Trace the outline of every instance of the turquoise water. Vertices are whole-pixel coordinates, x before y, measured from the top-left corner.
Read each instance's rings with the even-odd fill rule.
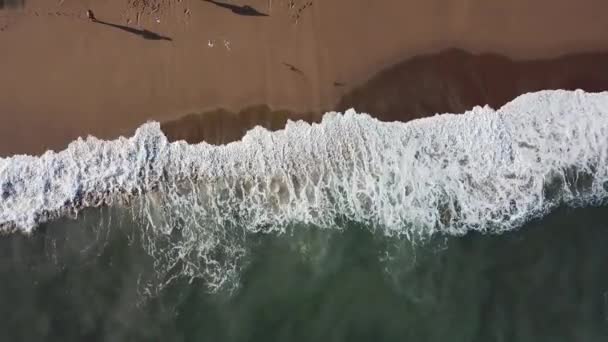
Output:
[[[140,224],[119,209],[86,210],[77,220],[64,219],[43,226],[31,237],[16,235],[2,237],[0,241],[0,289],[2,298],[0,326],[4,340],[95,341],[181,341],[575,341],[605,341],[608,337],[608,238],[608,208],[563,209],[514,231],[500,235],[467,234],[461,237],[436,236],[433,240],[414,244],[405,239],[387,238],[371,233],[369,228],[353,223],[341,231],[298,226],[283,234],[250,234],[246,240],[246,252],[238,263],[238,276],[222,288],[212,292],[203,280],[178,277],[158,291],[150,290],[175,274],[156,274],[154,262],[143,247]]]

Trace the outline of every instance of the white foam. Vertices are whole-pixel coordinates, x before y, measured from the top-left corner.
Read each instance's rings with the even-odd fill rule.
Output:
[[[270,132],[260,127],[250,130],[241,141],[219,146],[205,144],[189,145],[184,142],[169,143],[157,123],[148,123],[140,127],[133,137],[107,141],[91,137],[73,142],[62,153],[48,152],[41,157],[17,156],[0,160],[0,228],[29,232],[41,223],[58,216],[118,199],[131,198],[136,213],[147,221],[155,234],[166,235],[178,227],[183,241],[173,247],[170,265],[193,254],[204,262],[205,272],[218,279],[226,276],[226,268],[235,268],[233,263],[222,264],[209,256],[214,253],[235,259],[244,253],[238,242],[245,238],[242,232],[228,227],[242,227],[249,232],[276,232],[294,223],[312,224],[324,228],[340,227],[339,221],[348,220],[364,223],[388,235],[427,237],[437,232],[460,235],[468,231],[499,232],[513,229],[559,205],[586,205],[602,203],[608,196],[604,182],[608,181],[608,93],[589,94],[581,91],[543,91],[521,96],[498,110],[478,107],[462,115],[445,114],[406,123],[385,123],[351,110],[344,114],[327,113],[320,124],[289,122],[283,131]],[[192,264],[186,272],[194,276],[201,268]],[[167,253],[149,245],[151,254]]]
[[[16,156],[0,160],[0,225],[28,232],[46,220],[64,212],[77,210],[125,195],[147,193],[160,186],[167,192],[159,196],[177,202],[189,201],[186,209],[200,211],[210,220],[233,220],[235,216],[253,229],[278,229],[288,223],[299,222],[331,227],[336,216],[372,224],[392,234],[431,234],[437,231],[460,234],[470,230],[509,230],[559,204],[584,204],[605,198],[608,109],[608,93],[588,94],[581,91],[545,91],[519,97],[499,110],[477,107],[463,115],[446,114],[406,123],[385,123],[351,110],[343,114],[327,113],[321,124],[289,122],[284,130],[271,132],[258,127],[250,131],[241,141],[222,146],[204,144],[190,145],[183,142],[169,143],[156,122],[142,125],[133,137],[108,142],[91,137],[73,142],[62,153],[47,152],[42,157]],[[589,176],[590,183],[572,187],[566,169]],[[197,195],[189,190],[176,190],[184,181],[197,183]],[[553,179],[556,195],[549,199],[546,193],[548,178]]]

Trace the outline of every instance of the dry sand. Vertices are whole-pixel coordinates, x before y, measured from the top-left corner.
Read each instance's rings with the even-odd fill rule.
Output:
[[[219,107],[234,111],[260,104],[287,110],[275,120],[259,107],[253,110],[261,121],[274,128],[281,125],[282,115],[314,119],[318,114],[289,114],[320,111],[354,105],[381,117],[402,119],[465,108],[488,101],[502,102],[516,92],[539,87],[571,86],[588,81],[588,76],[574,77],[596,71],[600,75],[593,89],[604,89],[607,62],[604,55],[592,53],[608,49],[608,21],[603,17],[608,11],[608,2],[604,0],[539,0],[535,1],[441,0],[315,0],[295,17],[308,0],[295,0],[293,9],[284,0],[264,0],[230,1],[238,5],[247,4],[270,16],[244,16],[203,0],[27,0],[22,10],[0,10],[0,155],[19,153],[40,153],[47,149],[61,149],[77,136],[92,134],[105,138],[126,134],[146,120],[172,120],[188,113],[199,113]],[[444,50],[452,46],[476,53],[489,52],[517,60],[538,60],[584,52],[601,57],[588,57],[579,72],[578,62],[533,62],[529,65],[495,56],[433,57],[428,62],[411,62],[411,58]],[[85,13],[88,8],[93,9],[97,18],[109,23],[168,36],[173,41],[145,39],[128,30],[87,21]],[[175,137],[199,134],[186,131],[196,120],[191,116],[184,128],[174,122],[165,124]],[[227,120],[221,130],[235,129],[235,133],[215,132],[217,141],[233,139],[243,129]],[[500,85],[496,80],[511,76],[505,67],[518,72],[515,86]],[[397,77],[373,76],[392,66],[396,67]],[[433,79],[436,85],[414,88],[413,81]],[[552,73],[564,74],[573,75],[556,82]],[[480,77],[482,86],[470,89],[472,80]],[[515,91],[495,90],[502,95],[490,95],[495,87],[505,87]],[[528,77],[527,70],[542,70]],[[401,90],[410,92],[402,97]],[[402,65],[422,65],[409,68]]]

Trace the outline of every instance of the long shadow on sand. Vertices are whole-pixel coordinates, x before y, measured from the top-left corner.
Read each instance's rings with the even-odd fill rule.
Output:
[[[234,13],[238,15],[247,16],[268,16],[268,14],[260,12],[254,8],[250,6],[246,5],[240,6],[227,3],[224,3],[213,0],[203,0],[203,1],[211,3],[217,6],[225,8],[230,10]]]
[[[122,25],[105,22],[100,20],[94,19],[93,22],[96,23],[109,26],[120,29],[127,32],[137,35],[145,39],[150,40],[163,40],[172,41],[172,38],[165,36],[159,34],[145,29],[138,29]]]

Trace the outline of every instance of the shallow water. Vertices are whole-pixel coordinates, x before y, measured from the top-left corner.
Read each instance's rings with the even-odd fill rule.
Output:
[[[608,336],[608,274],[604,271],[608,265],[608,208],[562,209],[541,220],[530,223],[518,230],[500,235],[468,234],[462,237],[438,236],[432,240],[415,245],[404,239],[382,237],[353,222],[342,231],[300,226],[285,234],[253,234],[248,237],[238,279],[233,279],[233,284],[212,292],[201,278],[190,282],[181,276],[156,293],[147,293],[148,285],[170,278],[171,274],[156,274],[153,260],[143,248],[138,231],[142,227],[120,209],[88,210],[76,220],[63,220],[45,225],[30,238],[15,234],[0,239],[0,290],[3,294],[0,324],[5,340],[92,340],[333,341],[605,341]]]

